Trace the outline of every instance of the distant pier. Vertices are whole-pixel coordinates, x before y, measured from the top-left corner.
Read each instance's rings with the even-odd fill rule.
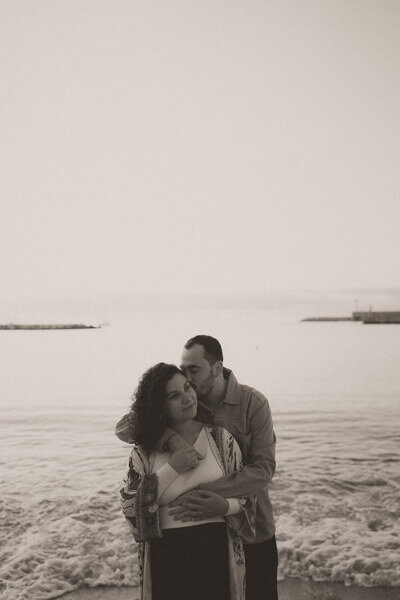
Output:
[[[351,317],[311,317],[303,319],[302,318],[302,322],[337,322],[347,321],[351,321],[355,320]]]
[[[400,324],[400,311],[380,311],[378,312],[374,311],[369,311],[371,312],[362,313],[362,320],[364,324]]]
[[[101,325],[72,324],[4,324],[0,326],[0,330],[46,330],[85,329],[97,329],[101,327]]]
[[[356,321],[361,322],[364,324],[400,324],[400,311],[357,311],[353,312],[351,317],[311,317],[302,319],[302,322],[329,322]]]

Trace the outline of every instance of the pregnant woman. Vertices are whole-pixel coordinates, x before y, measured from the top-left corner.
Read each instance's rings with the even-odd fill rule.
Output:
[[[241,468],[241,456],[239,447],[231,434],[221,427],[209,427],[196,420],[197,398],[194,390],[182,372],[174,365],[159,363],[147,371],[140,380],[131,409],[135,443],[129,461],[129,468],[121,493],[122,507],[138,545],[140,600],[245,600],[245,566],[243,549],[240,534],[249,527],[254,531],[255,505],[253,497],[228,499],[206,490],[197,492],[208,498],[213,516],[199,521],[192,520],[176,521],[168,505],[183,493]],[[189,447],[173,452],[157,449],[160,436],[167,426],[185,439]]]

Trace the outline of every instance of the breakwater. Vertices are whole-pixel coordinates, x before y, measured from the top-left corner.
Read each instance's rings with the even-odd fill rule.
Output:
[[[352,321],[361,322],[364,324],[400,324],[400,311],[357,311],[353,312],[351,317],[310,317],[302,319],[302,322],[344,322]]]
[[[364,324],[400,324],[400,311],[382,311],[378,312],[372,311],[367,313],[363,313],[363,317],[362,320]]]
[[[336,322],[349,321],[353,321],[354,319],[350,317],[311,317],[303,319],[302,318],[302,322]]]
[[[71,324],[6,324],[4,325],[0,325],[0,330],[49,330],[72,329],[96,329],[102,327],[99,325]]]

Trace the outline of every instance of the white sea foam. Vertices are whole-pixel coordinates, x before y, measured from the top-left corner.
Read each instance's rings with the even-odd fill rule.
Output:
[[[42,518],[32,525],[29,511],[20,514],[20,524],[7,541],[1,557],[2,565],[0,571],[3,589],[6,600],[27,599],[46,600],[83,586],[109,585],[136,585],[135,560],[135,548],[115,507],[115,502],[104,501],[102,493],[98,493],[87,503],[74,502],[66,503],[61,499],[58,505],[52,505],[52,517]]]
[[[394,486],[388,485],[386,491],[372,496],[369,503],[364,489],[339,495],[319,492],[310,490],[292,497],[292,506],[283,513],[278,515],[277,523],[281,576],[310,577],[317,581],[334,581],[363,586],[400,586],[399,552],[400,548],[400,532],[398,526],[399,511],[385,508],[385,504],[393,507],[399,495]],[[379,481],[379,490],[383,486]]]
[[[57,442],[58,435],[49,426],[51,414],[37,420],[37,432],[48,429],[46,447],[53,449],[53,462],[44,469],[35,469],[44,448],[39,444],[28,449],[30,456],[25,465],[21,455],[12,468],[8,465],[8,486],[2,485],[1,519],[4,529],[0,573],[1,585],[6,600],[47,600],[84,586],[137,584],[136,546],[120,511],[118,499],[118,483],[130,449],[103,433],[105,416],[97,421],[98,435],[92,435],[85,452],[82,445],[73,453],[67,443]],[[400,542],[398,496],[399,481],[396,471],[398,465],[390,451],[390,439],[384,444],[390,459],[383,463],[376,458],[376,450],[367,463],[351,461],[336,454],[335,460],[321,456],[337,440],[329,432],[329,423],[324,423],[325,444],[320,438],[316,424],[304,423],[309,439],[297,460],[293,460],[298,445],[289,432],[294,420],[290,416],[277,414],[276,428],[283,455],[271,491],[277,522],[277,535],[280,559],[279,576],[311,577],[319,581],[336,581],[363,586],[400,586],[399,556]],[[62,418],[67,436],[72,442],[80,438],[82,427],[82,415],[70,414]],[[93,425],[93,413],[86,414],[87,428]],[[8,427],[22,427],[21,420],[12,424],[9,419]],[[296,426],[301,441],[300,427],[297,422]],[[60,414],[53,416],[60,423]]]

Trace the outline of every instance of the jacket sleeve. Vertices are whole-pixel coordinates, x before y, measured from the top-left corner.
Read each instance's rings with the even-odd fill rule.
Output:
[[[255,494],[243,494],[239,499],[242,509],[240,512],[225,517],[229,527],[247,542],[251,542],[255,539],[256,533],[255,527],[257,498]],[[236,471],[240,472],[243,468],[241,451],[239,446],[233,435],[226,430],[222,428],[223,446],[223,461],[226,473],[230,474]]]
[[[132,434],[132,423],[129,419],[132,417],[131,413],[127,413],[119,420],[115,428],[115,435],[122,441],[131,444],[133,443]]]
[[[134,443],[132,431],[133,431],[133,421],[134,417],[132,412],[131,412],[124,415],[118,422],[115,428],[115,435],[122,441],[130,444]],[[156,450],[163,451],[168,446],[168,442],[171,437],[177,435],[172,429],[166,428],[162,434],[156,445]]]
[[[268,402],[262,394],[253,392],[249,408],[249,416],[248,435],[242,437],[249,438],[248,449],[244,447],[246,442],[242,440],[243,458],[244,466],[242,470],[236,470],[213,482],[202,484],[200,488],[216,492],[226,498],[233,497],[241,497],[256,493],[270,483],[275,471],[275,446],[276,440],[273,428],[271,413]],[[241,441],[240,436],[237,438]]]
[[[140,450],[134,448],[129,459],[128,470],[120,490],[120,497],[122,510],[129,524],[134,537],[137,542],[148,540],[154,538],[161,537],[161,531],[159,517],[158,492],[158,478],[156,473],[148,473],[146,462]]]

